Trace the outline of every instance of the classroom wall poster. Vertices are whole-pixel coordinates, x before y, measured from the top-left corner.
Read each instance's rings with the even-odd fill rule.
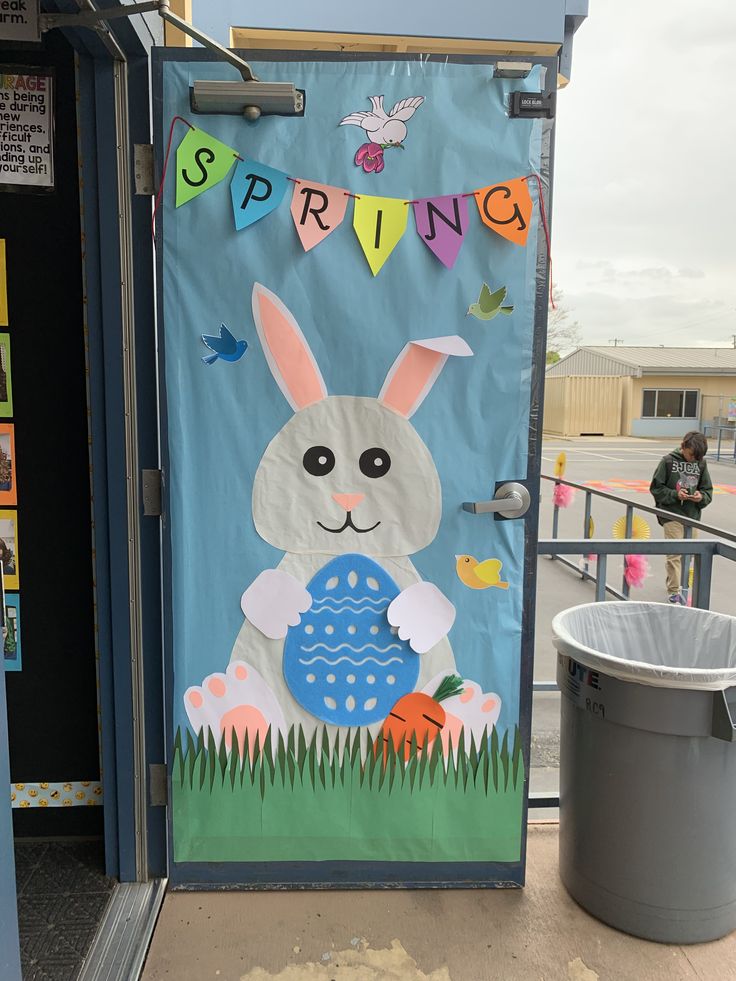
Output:
[[[52,189],[54,185],[54,128],[53,73],[51,69],[37,68],[19,72],[16,66],[0,65],[0,190],[20,190],[42,192]]]

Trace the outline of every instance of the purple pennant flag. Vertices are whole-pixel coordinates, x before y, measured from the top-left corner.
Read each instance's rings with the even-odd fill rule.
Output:
[[[447,268],[452,268],[458,256],[468,224],[468,213],[467,200],[461,195],[449,195],[419,200],[413,203],[417,232],[426,245]]]

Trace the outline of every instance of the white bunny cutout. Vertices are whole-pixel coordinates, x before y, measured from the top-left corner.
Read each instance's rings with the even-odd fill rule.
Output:
[[[252,512],[256,531],[264,540],[285,553],[277,568],[263,571],[244,592],[240,603],[246,619],[232,650],[230,666],[239,665],[241,687],[253,676],[253,707],[266,723],[280,727],[300,723],[307,734],[319,724],[378,726],[399,696],[424,687],[438,675],[456,670],[447,635],[455,619],[454,607],[434,584],[422,580],[408,557],[433,541],[441,519],[441,485],[431,454],[409,420],[437,380],[449,356],[471,357],[471,348],[457,335],[407,342],[390,368],[378,397],[330,396],[310,347],[292,314],[276,295],[256,282],[251,298],[255,325],[271,374],[295,413],[266,447],[253,481]],[[225,693],[229,678],[213,675],[199,688],[188,689],[184,700],[192,723],[208,708],[208,684]],[[272,696],[281,711],[262,714],[257,700],[261,695],[269,708]]]

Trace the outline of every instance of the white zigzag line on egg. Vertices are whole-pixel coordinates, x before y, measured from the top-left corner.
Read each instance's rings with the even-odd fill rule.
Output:
[[[330,595],[323,597],[313,597],[313,602],[318,603],[338,603],[347,602],[360,605],[364,603],[371,603],[390,602],[391,597],[385,596],[376,598],[368,596],[364,596],[357,599],[349,595],[343,596],[334,596]]]
[[[368,656],[360,661],[356,660],[347,656],[342,656],[336,659],[331,660],[321,655],[317,655],[311,659],[299,659],[299,663],[308,666],[318,661],[323,661],[328,665],[333,666],[345,661],[355,666],[361,666],[368,662],[373,662],[381,666],[387,666],[394,662],[402,663],[401,659],[397,657],[391,657],[384,661],[372,656]]]
[[[318,643],[310,647],[301,646],[300,649],[306,653],[312,653],[313,651],[321,648],[331,653],[336,653],[341,650],[346,649],[354,653],[361,653],[366,650],[373,650],[379,653],[386,653],[392,649],[403,650],[402,645],[395,643],[390,644],[383,648],[378,648],[375,644],[369,643],[357,648],[351,645],[344,643],[334,647],[330,647],[323,643]]]
[[[385,612],[388,608],[389,603],[384,606],[375,608],[370,606],[365,607],[345,606],[341,606],[335,607],[330,605],[314,606],[310,608],[309,613],[319,613],[323,611],[327,611],[333,613],[350,612],[348,613],[359,615],[365,612],[371,612],[375,614],[379,614]]]

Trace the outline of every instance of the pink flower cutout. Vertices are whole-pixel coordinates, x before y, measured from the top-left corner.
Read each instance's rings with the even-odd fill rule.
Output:
[[[354,160],[355,165],[362,167],[365,173],[380,173],[384,168],[384,151],[380,144],[369,142],[362,145],[356,153]]]

